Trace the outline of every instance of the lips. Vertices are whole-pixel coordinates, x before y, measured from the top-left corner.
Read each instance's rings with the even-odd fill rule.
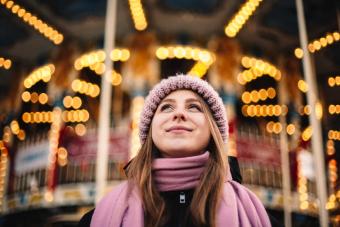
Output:
[[[168,129],[166,129],[166,132],[170,132],[181,131],[186,131],[190,132],[193,130],[189,128],[184,126],[173,126]]]

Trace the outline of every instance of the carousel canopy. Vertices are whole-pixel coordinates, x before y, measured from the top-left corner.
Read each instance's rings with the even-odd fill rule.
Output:
[[[106,8],[106,1],[76,0],[69,1],[63,0],[54,1],[32,0],[19,0],[11,1],[1,0],[0,9],[0,57],[11,60],[11,65],[9,69],[0,68],[0,98],[9,98],[10,90],[16,88],[17,76],[20,72],[29,72],[38,66],[45,63],[60,48],[64,48],[65,44],[76,45],[85,49],[91,45],[96,45],[101,48],[103,43]],[[225,36],[225,27],[234,17],[245,2],[237,0],[229,1],[205,0],[148,0],[141,2],[147,25],[146,31],[152,32],[156,35],[158,43],[163,44],[175,43],[182,44],[188,44],[193,43],[204,48],[212,37]],[[295,0],[282,1],[267,0],[261,1],[236,35],[230,39],[236,39],[240,44],[243,53],[268,59],[277,62],[279,57],[294,58],[294,49],[300,46]],[[306,23],[309,42],[320,39],[330,33],[339,31],[339,2],[334,0],[327,1],[319,0],[304,1]],[[320,50],[313,54],[317,78],[324,97],[327,97],[329,103],[336,103],[337,89],[329,89],[327,83],[328,77],[339,75],[339,41],[325,47],[321,46]],[[123,44],[129,35],[140,32],[135,28],[130,8],[129,1],[117,1],[117,12],[116,45]],[[50,39],[48,36],[46,27],[50,28]],[[36,21],[45,27],[40,28]],[[53,40],[52,38],[51,31],[55,33]],[[25,14],[30,13],[30,18]]]

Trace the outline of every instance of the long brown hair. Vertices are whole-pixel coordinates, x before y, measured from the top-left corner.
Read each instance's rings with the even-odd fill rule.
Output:
[[[202,105],[204,113],[208,121],[209,127],[211,134],[211,140],[207,148],[211,152],[205,169],[201,176],[201,180],[195,190],[190,207],[190,217],[192,217],[194,224],[198,226],[216,226],[216,215],[224,180],[227,173],[226,168],[229,168],[228,163],[226,161],[226,154],[222,137],[207,104],[197,95]],[[154,157],[153,147],[154,149],[151,133],[151,128],[150,128],[147,139],[136,156],[131,162],[127,169],[127,175],[129,180],[139,188],[141,194],[144,207],[145,217],[144,225],[147,227],[162,226],[166,220],[165,219],[165,203],[156,188],[152,178],[152,161]]]

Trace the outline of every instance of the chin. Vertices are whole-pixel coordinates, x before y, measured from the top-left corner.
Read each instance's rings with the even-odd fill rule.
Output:
[[[203,151],[200,151],[192,150],[192,147],[188,148],[189,147],[177,147],[176,145],[176,149],[173,149],[173,145],[170,149],[165,149],[164,148],[165,152],[160,152],[163,153],[163,156],[168,157],[178,158],[181,157],[186,157],[198,155]]]

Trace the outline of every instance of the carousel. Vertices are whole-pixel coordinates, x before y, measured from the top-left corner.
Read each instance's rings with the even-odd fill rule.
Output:
[[[123,167],[138,152],[140,145],[138,134],[139,118],[146,95],[152,86],[164,78],[181,73],[207,80],[219,93],[223,100],[229,120],[229,136],[228,153],[238,158],[243,183],[260,198],[269,213],[286,226],[340,226],[339,148],[340,133],[339,62],[339,3],[335,1],[274,1],[270,0],[220,1],[214,0],[184,1],[172,0],[86,1],[0,0],[0,97],[0,226],[75,226],[82,215],[93,207],[111,187],[125,179]]]

